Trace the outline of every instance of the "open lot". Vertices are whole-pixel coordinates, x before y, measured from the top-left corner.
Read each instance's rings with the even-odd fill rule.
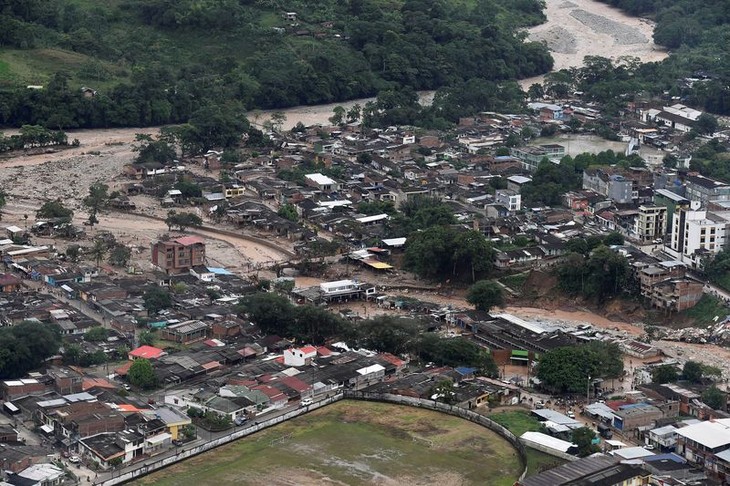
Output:
[[[263,432],[188,460],[139,480],[133,484],[176,485],[240,484],[299,485],[343,484],[416,485],[511,485],[519,475],[521,467],[517,453],[507,441],[485,428],[461,419],[431,411],[395,405],[353,401],[344,401],[287,422]]]

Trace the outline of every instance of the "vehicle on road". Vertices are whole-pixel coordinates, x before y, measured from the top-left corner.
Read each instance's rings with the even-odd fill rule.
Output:
[[[69,462],[75,464],[79,464],[81,461],[80,457],[75,455],[69,457]]]
[[[313,401],[311,398],[305,398],[301,400],[301,405],[303,406],[307,406],[312,405]]]

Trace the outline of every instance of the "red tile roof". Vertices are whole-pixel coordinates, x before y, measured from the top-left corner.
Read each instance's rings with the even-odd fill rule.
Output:
[[[130,352],[129,355],[134,358],[156,359],[165,354],[164,350],[151,346],[143,345]]]
[[[306,355],[311,354],[316,354],[317,352],[317,348],[311,345],[310,345],[300,348],[299,350]]]
[[[195,244],[204,244],[205,240],[202,238],[195,236],[183,236],[185,237],[181,237],[174,240],[173,241],[182,245],[187,246]]]
[[[303,381],[295,377],[284,376],[279,378],[279,381],[289,387],[301,393],[307,391],[313,387]]]
[[[322,346],[317,348],[317,352],[320,356],[325,357],[331,356],[332,355],[332,351],[327,348],[328,347]]]
[[[397,367],[401,367],[405,365],[406,363],[405,361],[389,353],[383,353],[379,355],[379,356],[386,361],[396,366]]]

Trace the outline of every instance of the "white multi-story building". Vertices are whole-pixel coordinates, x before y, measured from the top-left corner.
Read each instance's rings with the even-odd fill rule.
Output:
[[[515,191],[507,189],[502,189],[495,192],[495,202],[502,205],[507,208],[511,212],[515,212],[520,211],[521,207],[521,195]]]
[[[716,254],[725,247],[728,236],[728,227],[730,227],[730,212],[726,211],[720,212],[711,212],[697,208],[698,204],[693,202],[690,209],[678,209],[673,216],[671,241],[669,251],[679,260],[689,264],[696,269],[701,265],[701,261],[708,256]]]

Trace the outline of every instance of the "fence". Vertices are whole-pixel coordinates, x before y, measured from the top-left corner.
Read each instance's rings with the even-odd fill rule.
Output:
[[[513,445],[518,452],[523,469],[519,479],[523,480],[527,472],[527,460],[526,451],[524,446],[515,435],[505,428],[488,418],[470,410],[458,406],[454,406],[435,401],[390,394],[374,393],[346,390],[344,393],[344,398],[384,402],[415,407],[428,409],[456,416],[488,428],[504,438]]]
[[[255,433],[293,418],[343,399],[375,401],[428,409],[459,417],[490,429],[507,440],[518,452],[523,469],[519,479],[523,479],[527,472],[527,460],[525,448],[518,438],[507,429],[486,417],[467,409],[434,401],[397,395],[346,390],[341,393],[314,403],[306,407],[299,408],[284,414],[234,432],[192,448],[141,466],[130,471],[122,472],[119,476],[97,483],[104,486],[117,485],[151,473],[178,462]],[[286,440],[283,436],[273,440]]]
[[[343,394],[338,394],[314,403],[306,407],[298,408],[287,413],[233,432],[213,440],[147,464],[138,467],[130,471],[124,471],[119,476],[108,479],[98,483],[99,485],[110,486],[121,484],[131,480],[151,473],[178,462],[189,458],[260,431],[316,409],[326,406],[343,398]]]

